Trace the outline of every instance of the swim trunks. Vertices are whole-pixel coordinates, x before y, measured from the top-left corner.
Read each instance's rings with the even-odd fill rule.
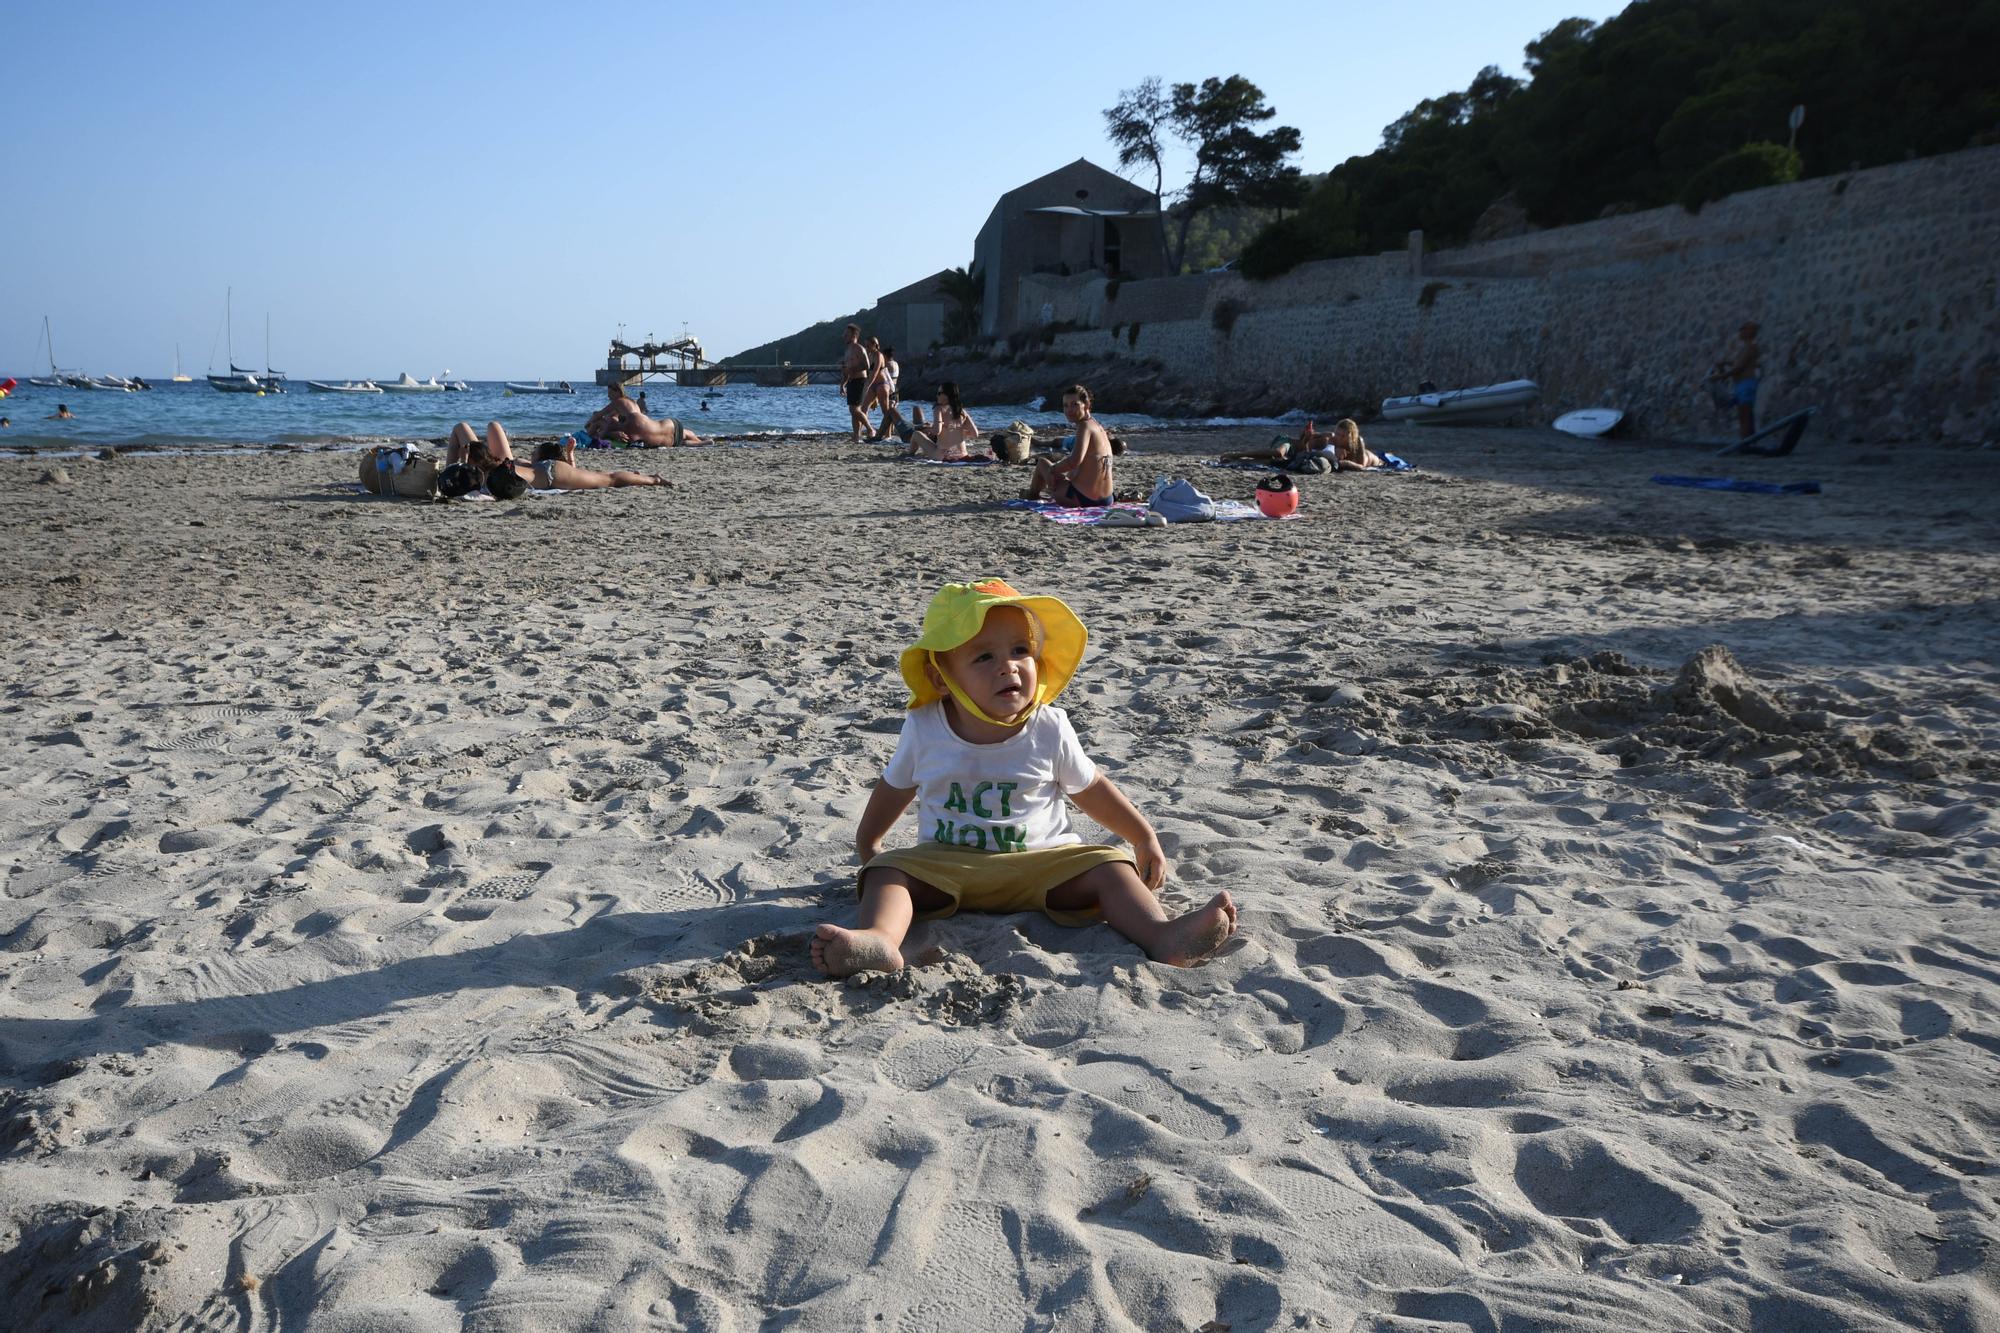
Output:
[[[1100,507],[1108,505],[1111,500],[1110,496],[1099,498],[1090,497],[1081,492],[1071,483],[1065,480],[1063,494],[1054,498],[1063,506],[1077,508]]]
[[[862,404],[867,383],[866,377],[857,377],[848,379],[844,383],[846,401],[851,408],[859,408]]]
[[[1734,405],[1744,407],[1755,407],[1760,380],[1755,378],[1736,381],[1733,386],[1731,398]]]
[[[533,464],[536,487],[544,489],[556,489],[555,470],[556,460],[540,460]]]

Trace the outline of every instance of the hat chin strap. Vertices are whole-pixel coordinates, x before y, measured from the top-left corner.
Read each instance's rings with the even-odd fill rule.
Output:
[[[931,666],[953,699],[964,709],[977,719],[988,724],[1002,727],[1017,726],[1026,721],[1041,704],[1039,693],[1026,709],[1013,722],[993,718],[969,698],[938,661],[937,654],[934,650],[926,650]]]

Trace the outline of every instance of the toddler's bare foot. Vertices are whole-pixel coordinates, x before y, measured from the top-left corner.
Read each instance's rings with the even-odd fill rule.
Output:
[[[1236,932],[1238,911],[1230,895],[1225,891],[1216,894],[1207,904],[1168,923],[1151,955],[1154,960],[1178,966],[1188,966],[1209,956]]]
[[[814,967],[830,977],[844,977],[863,971],[895,972],[905,967],[905,961],[899,950],[878,935],[822,923],[817,928],[810,949]],[[1233,923],[1234,907],[1230,910]]]

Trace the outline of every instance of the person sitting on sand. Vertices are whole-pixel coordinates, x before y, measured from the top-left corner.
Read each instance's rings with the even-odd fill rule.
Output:
[[[979,437],[979,429],[963,406],[958,385],[952,381],[940,383],[937,394],[935,420],[925,424],[920,408],[916,409],[908,451],[911,455],[941,461],[958,461],[968,457],[968,444]]]
[[[704,440],[673,419],[653,420],[627,396],[622,386],[614,383],[607,386],[609,402],[585,423],[585,433],[595,439],[650,448],[676,447],[703,444]]]
[[[897,748],[872,792],[857,829],[859,920],[855,929],[820,923],[809,947],[814,966],[831,977],[904,968],[901,946],[913,919],[949,916],[962,908],[998,912],[1037,910],[1066,925],[1106,922],[1157,961],[1185,966],[1211,955],[1237,928],[1237,907],[1225,891],[1197,909],[1171,918],[1155,897],[1167,873],[1164,853],[1154,828],[1084,752],[1064,711],[1052,704],[1077,670],[1087,633],[1071,609],[1053,596],[1023,596],[998,578],[977,583],[944,585],[925,610],[922,636],[899,659],[902,678],[911,692]],[[1086,845],[1072,827],[1065,797],[1130,847]],[[885,852],[881,844],[914,801],[918,807],[921,846]]]
[[[1342,418],[1326,433],[1317,432],[1312,421],[1308,421],[1300,437],[1295,441],[1279,441],[1271,449],[1223,454],[1223,461],[1257,461],[1289,466],[1315,452],[1326,457],[1336,470],[1347,471],[1370,470],[1384,466],[1383,459],[1367,447],[1356,422],[1350,418]]]
[[[1033,501],[1044,497],[1065,507],[1101,507],[1111,504],[1114,492],[1112,440],[1101,423],[1091,415],[1091,392],[1083,385],[1072,385],[1063,392],[1063,414],[1076,428],[1070,451],[1062,460],[1039,459],[1024,498]]]

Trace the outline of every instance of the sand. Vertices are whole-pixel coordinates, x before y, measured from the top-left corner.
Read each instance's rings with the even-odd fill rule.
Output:
[[[1723,470],[1695,451],[1516,431],[1375,430],[1369,440],[1419,462],[1415,476],[1307,478],[1300,519],[1159,530],[1070,529],[993,507],[1022,472],[890,465],[876,449],[815,443],[656,455],[673,488],[429,507],[354,494],[349,457],[145,458],[6,464],[0,802],[0,1323],[11,1329],[1784,1329],[1997,1328],[2000,950],[1995,826],[2000,455],[1814,442],[1791,460],[1729,463],[1738,477],[1821,480],[1820,497],[1720,494],[1650,485],[1652,473]],[[806,963],[812,926],[851,918],[852,827],[899,725],[893,662],[938,581],[992,574],[1069,599],[1094,636],[1067,703],[1087,745],[1161,831],[1178,906],[1228,888],[1242,908],[1240,936],[1199,969],[1157,966],[1109,930],[970,914],[914,932],[909,972],[833,983]],[[1121,473],[1133,485],[1269,431],[1145,436]],[[1213,494],[1247,499],[1254,475],[1194,470]]]

